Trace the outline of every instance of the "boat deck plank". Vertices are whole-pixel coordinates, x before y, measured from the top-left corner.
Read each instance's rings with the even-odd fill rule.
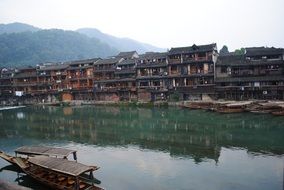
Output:
[[[89,171],[93,171],[94,169],[94,167],[85,165],[83,164],[72,161],[50,157],[42,156],[35,156],[37,157],[32,157],[28,159],[29,162],[35,165],[37,165],[41,167],[55,171],[73,176],[78,176],[83,173]]]

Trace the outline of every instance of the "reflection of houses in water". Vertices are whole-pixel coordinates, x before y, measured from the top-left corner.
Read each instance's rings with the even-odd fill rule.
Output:
[[[55,108],[50,114],[45,114],[45,110],[36,107],[28,109],[30,113],[25,113],[26,117],[16,124],[9,127],[9,132],[20,134],[24,138],[31,138],[49,139],[54,141],[59,140],[66,140],[81,143],[96,144],[100,146],[124,146],[133,145],[148,149],[169,152],[172,156],[183,157],[193,157],[197,163],[205,159],[211,159],[218,161],[220,154],[221,147],[239,147],[248,149],[248,151],[259,152],[269,152],[275,154],[284,154],[283,146],[284,142],[283,135],[284,130],[283,125],[283,120],[274,118],[275,123],[271,124],[272,120],[268,119],[269,115],[262,116],[250,114],[248,115],[226,115],[226,116],[211,112],[193,111],[174,109],[156,109],[134,108],[124,107],[120,108],[106,107],[71,108],[73,111],[66,115],[63,108],[59,107]],[[16,119],[16,114],[3,113],[3,118]],[[0,136],[8,137],[11,134],[5,134],[3,129]]]

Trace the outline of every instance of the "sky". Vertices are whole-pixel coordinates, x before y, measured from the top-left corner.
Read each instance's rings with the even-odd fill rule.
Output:
[[[0,23],[5,24],[15,22],[20,22],[30,24],[44,29],[57,28],[67,30],[74,30],[85,27],[92,28],[96,28],[106,33],[119,37],[126,37],[130,38],[164,48],[197,45],[213,43],[217,43],[218,50],[224,45],[228,45],[230,52],[241,47],[271,46],[278,47],[284,47],[284,0],[0,0]]]

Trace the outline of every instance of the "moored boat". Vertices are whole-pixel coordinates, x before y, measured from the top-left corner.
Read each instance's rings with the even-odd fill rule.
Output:
[[[208,110],[208,109],[212,108],[213,104],[213,102],[195,101],[197,102],[188,102],[183,105],[184,108],[197,109],[204,109]]]
[[[276,111],[272,112],[272,115],[279,116],[284,116],[284,110],[279,110],[281,111]]]
[[[25,173],[36,180],[54,189],[63,190],[74,190],[72,189],[79,190],[99,190],[104,189],[94,184],[92,180],[93,178],[93,172],[99,168],[95,166],[89,166],[79,163],[60,158],[50,157],[41,155],[41,156],[30,157],[25,159],[26,158],[16,157],[10,156],[2,152],[2,158],[7,158],[7,161],[11,159],[13,163],[17,164],[23,171]],[[85,177],[88,176],[88,178]]]
[[[221,104],[217,107],[216,111],[220,113],[240,113],[245,111],[245,107],[251,103],[249,102],[239,102],[237,103],[233,103]]]
[[[16,164],[14,159],[16,158],[14,157],[9,155],[4,153],[5,152],[0,151],[0,158],[1,158],[5,160],[10,163],[15,165]]]
[[[72,154],[74,160],[77,160],[77,155],[75,150],[72,150],[64,148],[60,148],[44,146],[24,146],[17,148],[15,151],[16,156],[20,154],[21,155],[30,156],[43,155],[51,157],[62,158],[66,158],[66,160],[68,156]]]
[[[218,108],[216,111],[220,113],[240,113],[244,112],[244,109],[242,108],[235,108],[221,107],[223,108]]]

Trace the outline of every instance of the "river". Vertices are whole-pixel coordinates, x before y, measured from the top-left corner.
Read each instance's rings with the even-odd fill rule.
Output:
[[[248,113],[234,114],[222,114],[198,110],[192,110],[176,108],[144,108],[128,107],[88,106],[72,107],[33,106],[0,112],[0,150],[10,154],[18,147],[25,145],[42,145],[68,148],[77,150],[78,161],[85,164],[96,165],[101,168],[95,172],[95,177],[101,181],[101,186],[109,190],[138,190],[142,189],[165,190],[175,189],[182,190],[201,190],[205,189],[216,190],[230,189],[239,190],[243,189],[258,190],[267,189],[280,190],[284,189],[283,175],[284,171],[284,118],[270,115],[260,115]],[[0,159],[0,179],[15,183],[35,189],[48,189],[26,176],[20,175],[11,169],[6,161]]]

